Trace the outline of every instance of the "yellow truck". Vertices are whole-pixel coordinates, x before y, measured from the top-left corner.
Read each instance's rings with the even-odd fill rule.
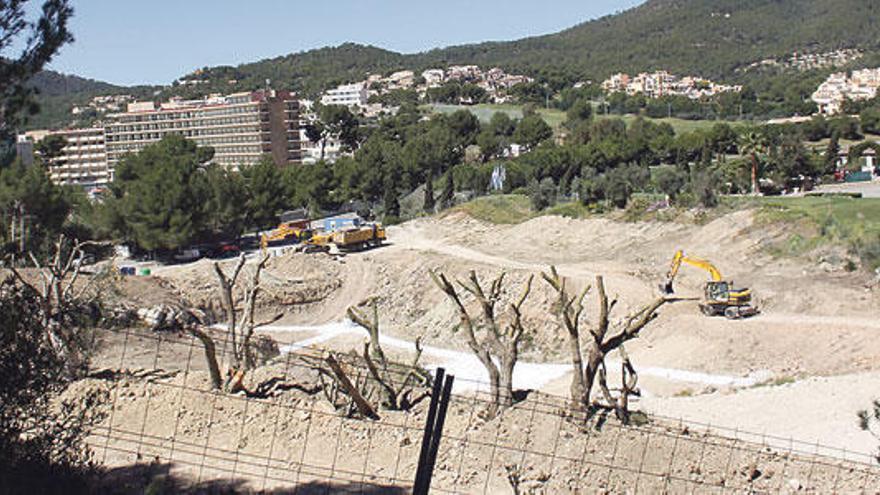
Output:
[[[271,246],[301,242],[307,239],[311,234],[308,228],[309,220],[298,220],[296,221],[283,222],[279,224],[277,228],[261,236],[261,247],[264,249]]]
[[[309,251],[328,250],[333,245],[341,251],[356,251],[379,246],[386,240],[386,233],[384,227],[378,224],[370,224],[332,232],[322,232],[314,233],[311,238],[307,242],[308,245],[326,249],[306,249]]]

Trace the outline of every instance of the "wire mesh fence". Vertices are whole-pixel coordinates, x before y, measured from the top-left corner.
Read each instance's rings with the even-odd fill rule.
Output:
[[[368,368],[356,354],[336,354],[348,376],[365,390],[365,396],[377,406],[379,420],[363,419],[349,409],[336,409],[328,398],[327,382],[321,382],[323,351],[291,344],[283,346],[287,351],[247,374],[246,390],[233,394],[212,390],[201,341],[187,334],[153,333],[139,328],[102,334],[104,350],[93,375],[73,387],[106,389],[109,397],[105,417],[87,439],[98,463],[108,469],[107,483],[128,483],[120,474],[140,465],[138,481],[151,483],[150,472],[173,478],[181,489],[225,486],[234,489],[304,493],[410,493],[415,481],[429,405],[430,382],[414,384],[415,405],[405,412],[378,409],[381,394],[377,384],[367,387]],[[880,492],[880,472],[870,457],[792,440],[667,418],[639,416],[628,426],[601,412],[587,418],[573,413],[565,398],[536,392],[517,392],[517,404],[490,418],[491,398],[484,383],[460,380],[462,385],[451,397],[431,482],[432,493],[590,493],[598,491],[639,493],[768,492]],[[215,334],[220,362],[228,358],[228,345],[222,332]],[[405,365],[390,370],[393,381],[406,379]]]

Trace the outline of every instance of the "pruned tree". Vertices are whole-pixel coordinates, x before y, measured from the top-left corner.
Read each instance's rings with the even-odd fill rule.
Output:
[[[222,378],[220,363],[216,354],[216,345],[212,336],[202,328],[202,322],[190,325],[187,330],[202,342],[211,378],[212,387],[234,393],[244,389],[243,382],[246,373],[258,365],[257,354],[257,347],[253,341],[255,329],[268,325],[281,318],[281,313],[265,321],[257,322],[256,317],[257,300],[262,289],[260,281],[262,271],[269,259],[268,253],[263,253],[262,257],[254,263],[250,278],[243,288],[236,294],[239,278],[246,264],[246,257],[242,253],[231,275],[227,275],[220,266],[219,262],[214,262],[214,271],[217,279],[220,304],[225,317],[225,327],[231,351],[227,366],[226,379]]]
[[[415,342],[415,353],[411,362],[407,365],[396,365],[389,360],[381,347],[379,331],[379,318],[377,298],[373,297],[359,304],[359,306],[369,306],[369,314],[354,306],[348,308],[347,313],[351,320],[369,332],[369,339],[364,345],[362,356],[371,377],[381,391],[383,396],[382,407],[392,410],[408,410],[425,395],[414,396],[416,385],[426,385],[430,380],[426,372],[418,366],[422,353],[421,338],[417,338]]]
[[[370,351],[376,358],[385,361],[385,356],[380,343],[378,307],[378,302],[377,298],[373,297],[365,300],[358,304],[358,306],[369,306],[369,314],[365,313],[356,306],[349,307],[347,310],[347,315],[350,320],[363,328],[368,332],[369,338],[369,347]]]
[[[557,308],[559,319],[567,332],[573,370],[571,389],[571,400],[572,408],[583,412],[589,411],[593,405],[591,401],[591,392],[596,379],[600,372],[604,373],[606,356],[613,351],[622,349],[623,343],[638,337],[640,332],[658,316],[657,310],[668,300],[661,297],[626,318],[612,329],[610,315],[617,302],[616,298],[609,301],[602,276],[596,276],[596,286],[599,302],[598,322],[587,330],[587,335],[582,337],[581,317],[584,309],[583,302],[591,288],[587,286],[578,295],[570,295],[570,289],[565,278],[560,276],[555,267],[551,267],[549,273],[542,273],[542,277],[558,294]],[[637,377],[631,364],[625,364],[623,394],[627,397],[619,402],[607,404],[616,409],[628,406],[628,396],[634,394]],[[628,357],[623,349],[624,363],[629,363]],[[603,392],[608,392],[606,383],[603,387]],[[581,348],[587,352],[585,360]],[[628,417],[628,413],[622,413],[620,417]]]
[[[323,359],[329,369],[319,368],[319,376],[322,380],[323,389],[327,398],[337,410],[341,409],[345,410],[345,416],[352,417],[356,411],[363,417],[371,419],[380,419],[370,400],[372,390],[367,387],[368,374],[361,370],[357,374],[353,383],[349,377],[350,372],[346,371],[334,353],[328,352]],[[332,378],[328,383],[323,380],[324,376]]]
[[[100,274],[90,274],[85,280],[81,279],[82,260],[86,257],[84,248],[95,243],[68,239],[63,234],[58,237],[50,254],[42,261],[32,252],[28,252],[28,257],[39,277],[34,281],[15,266],[14,260],[10,259],[9,268],[18,282],[28,290],[35,294],[40,303],[39,320],[53,351],[72,369],[85,364],[85,352],[89,340],[80,330],[87,319],[94,323],[98,316],[96,312],[98,299],[102,291],[98,286],[101,281],[107,279]]]
[[[513,372],[519,355],[520,345],[527,332],[523,324],[521,309],[531,290],[533,276],[529,277],[519,298],[509,306],[511,317],[506,325],[500,325],[496,312],[496,307],[501,298],[505,273],[501,273],[489,286],[487,290],[483,288],[475,271],[470,271],[467,282],[455,281],[459,286],[475,298],[480,308],[480,314],[475,316],[470,313],[456,288],[444,274],[431,271],[431,276],[435,283],[455,305],[459,314],[459,323],[456,328],[463,331],[468,346],[488,372],[492,402],[487,413],[491,418],[497,414],[499,407],[510,407],[513,403]]]

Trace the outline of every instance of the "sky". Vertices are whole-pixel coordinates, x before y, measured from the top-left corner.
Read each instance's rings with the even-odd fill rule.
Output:
[[[64,47],[48,67],[54,70],[123,85],[148,84],[167,84],[197,68],[218,65],[234,65],[350,41],[373,45],[400,52],[411,53],[439,47],[493,40],[508,40],[555,32],[587,20],[624,10],[639,4],[641,0],[312,0],[71,0],[76,13],[71,25],[76,41]]]

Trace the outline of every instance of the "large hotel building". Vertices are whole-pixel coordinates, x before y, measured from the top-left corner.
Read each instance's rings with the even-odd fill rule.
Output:
[[[113,180],[114,168],[127,153],[135,153],[171,134],[180,134],[202,146],[211,146],[215,151],[213,163],[232,168],[247,167],[260,161],[263,156],[270,156],[278,167],[301,163],[299,105],[297,98],[289,92],[265,90],[188,101],[174,100],[165,103],[143,102],[130,103],[126,112],[108,115],[103,126],[87,129],[55,131],[48,134],[62,134],[68,142],[61,155],[50,163],[51,176],[57,183],[81,185],[85,187],[99,186]]]
[[[50,178],[54,183],[89,186],[101,186],[107,184],[110,180],[110,172],[107,165],[104,127],[91,127],[79,129],[69,129],[57,131],[31,131],[19,137],[19,142],[32,144],[29,149],[31,156],[24,158],[26,164],[32,163],[33,143],[38,142],[50,135],[57,135],[65,138],[66,144],[59,156],[51,159],[49,166]]]

